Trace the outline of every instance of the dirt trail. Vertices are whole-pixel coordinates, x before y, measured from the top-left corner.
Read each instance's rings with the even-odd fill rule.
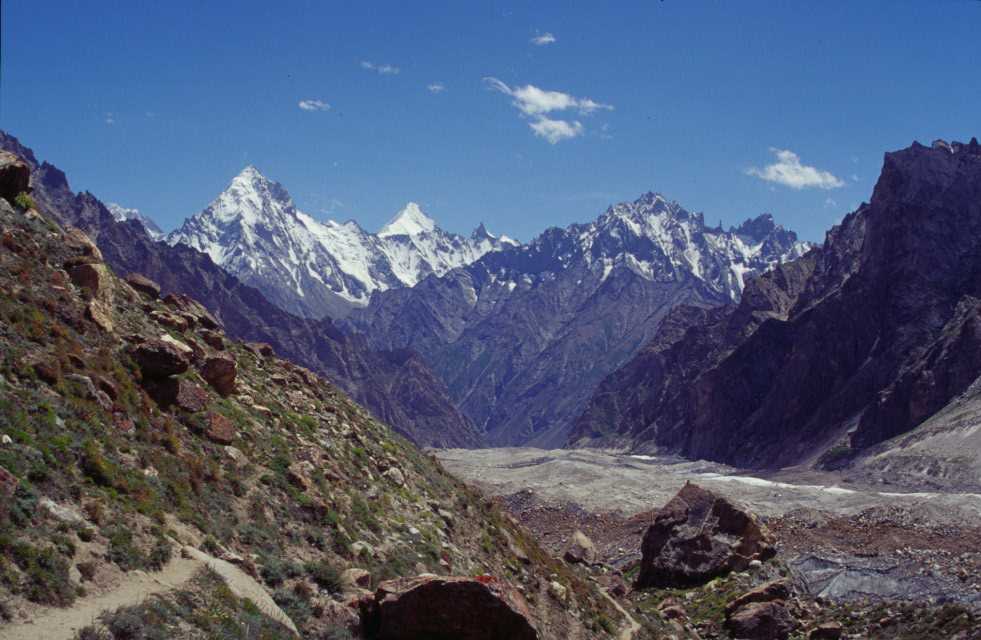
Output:
[[[30,622],[7,624],[0,627],[0,637],[4,640],[71,640],[80,629],[96,622],[101,612],[140,604],[149,596],[178,589],[190,580],[198,570],[207,567],[219,574],[237,597],[250,599],[266,615],[282,623],[296,633],[296,626],[256,581],[234,565],[211,556],[191,547],[184,547],[180,555],[171,560],[160,572],[150,574],[140,571],[133,571],[127,574],[122,582],[110,592],[78,599],[71,608],[39,608]]]
[[[626,624],[619,630],[617,640],[632,640],[641,629],[641,624],[636,621],[614,598],[601,589],[602,595],[619,611],[624,618]]]

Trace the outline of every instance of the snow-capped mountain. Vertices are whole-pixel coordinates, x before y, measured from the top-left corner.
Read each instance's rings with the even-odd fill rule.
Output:
[[[136,220],[140,222],[146,230],[150,237],[156,240],[162,239],[165,234],[151,218],[141,213],[140,210],[133,208],[127,208],[115,203],[107,203],[106,207],[116,221]]]
[[[748,276],[799,256],[811,248],[765,214],[728,230],[706,226],[702,217],[657,194],[648,192],[636,200],[612,206],[593,222],[549,229],[525,245],[486,254],[466,267],[450,271],[442,278],[425,280],[412,288],[377,293],[366,308],[356,310],[346,321],[348,327],[365,333],[377,349],[411,348],[420,353],[443,380],[459,408],[485,432],[489,442],[502,445],[562,446],[571,424],[599,380],[626,362],[648,341],[667,313],[679,304],[713,306],[737,301]]]
[[[311,317],[346,315],[352,308],[366,305],[373,292],[413,285],[430,274],[442,275],[453,268],[466,265],[487,253],[515,243],[506,237],[496,238],[480,226],[469,239],[443,230],[414,203],[409,203],[377,234],[368,233],[352,220],[341,224],[332,220],[321,222],[297,209],[285,187],[263,176],[255,167],[248,166],[233,181],[204,211],[186,220],[181,227],[168,236],[168,242],[186,244],[208,254],[212,260],[247,283],[257,287],[282,308]]]

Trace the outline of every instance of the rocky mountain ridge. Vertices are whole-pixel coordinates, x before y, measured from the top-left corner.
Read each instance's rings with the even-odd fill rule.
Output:
[[[328,377],[369,408],[375,415],[420,444],[436,446],[478,446],[481,436],[449,400],[444,387],[418,356],[410,350],[382,351],[372,350],[362,338],[344,333],[329,319],[316,321],[294,316],[268,301],[258,289],[246,285],[213,263],[208,256],[190,247],[154,241],[138,221],[119,222],[91,192],[73,193],[64,173],[46,161],[39,163],[32,152],[11,135],[0,131],[0,146],[23,159],[31,171],[32,196],[40,209],[61,223],[82,229],[97,243],[108,264],[119,273],[141,272],[159,283],[164,292],[183,293],[204,301],[211,313],[221,320],[229,334],[237,339],[270,343],[278,354]]]
[[[247,166],[209,206],[166,237],[169,244],[183,243],[209,255],[214,262],[246,283],[263,290],[272,302],[291,312],[308,317],[344,317],[353,307],[364,306],[374,291],[412,286],[430,274],[440,275],[478,259],[482,254],[515,244],[510,239],[492,236],[482,225],[468,238],[444,231],[412,201],[376,234],[368,233],[355,222],[320,221],[297,209],[285,187],[265,177],[254,166]]]
[[[711,306],[738,300],[746,276],[802,254],[809,247],[765,215],[728,230],[706,226],[702,214],[694,214],[659,194],[648,193],[633,202],[617,204],[592,223],[549,229],[528,244],[493,252],[440,278],[427,278],[412,288],[375,293],[368,307],[357,310],[342,324],[365,335],[377,349],[414,348],[444,381],[461,410],[497,445],[520,444],[563,446],[570,426],[597,382],[628,360],[651,336],[663,316],[678,303]]]
[[[667,451],[744,466],[773,467],[799,463],[844,464],[868,448],[913,429],[965,390],[981,373],[978,344],[981,257],[981,148],[975,138],[967,144],[938,141],[929,147],[918,144],[887,154],[871,199],[831,230],[823,246],[748,282],[740,304],[715,310],[677,309],[636,359],[603,381],[578,422],[573,437],[581,444],[609,444]]]

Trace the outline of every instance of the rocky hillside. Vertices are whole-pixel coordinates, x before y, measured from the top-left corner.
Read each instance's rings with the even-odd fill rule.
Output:
[[[937,142],[930,148],[917,144],[887,155],[871,199],[830,231],[823,246],[800,259],[750,281],[739,305],[709,311],[682,309],[662,324],[661,331],[633,361],[603,382],[577,424],[574,436],[580,444],[612,442],[753,467],[774,467],[803,462],[840,466],[865,449],[913,429],[967,389],[981,372],[979,341],[981,319],[981,147],[974,138],[969,144]]]
[[[97,242],[106,261],[118,273],[141,272],[159,283],[164,292],[184,293],[200,300],[223,323],[228,334],[240,340],[269,342],[281,356],[306,366],[331,379],[381,419],[420,444],[438,446],[475,446],[482,441],[468,419],[455,408],[444,387],[415,353],[405,350],[389,352],[370,349],[363,339],[341,332],[330,320],[312,321],[289,314],[267,300],[264,295],[215,265],[209,257],[189,247],[154,241],[137,220],[121,222],[94,196],[87,192],[76,194],[70,188],[64,173],[49,163],[36,161],[33,153],[12,136],[0,131],[0,147],[21,156],[31,169],[33,196],[40,210],[62,223],[80,228]]]
[[[377,293],[367,308],[354,312],[345,324],[365,334],[377,349],[411,348],[419,352],[447,386],[458,407],[486,432],[489,442],[500,445],[527,444],[551,447],[564,445],[571,425],[596,385],[607,375],[628,361],[652,336],[661,319],[676,305],[713,306],[738,299],[746,276],[798,256],[808,247],[766,214],[727,231],[706,226],[702,214],[694,214],[657,194],[647,193],[635,201],[614,206],[593,223],[550,229],[528,244],[488,254],[472,264],[439,278],[428,278],[412,288]]]
[[[245,283],[263,290],[268,298],[283,309],[308,317],[343,317],[355,306],[364,306],[374,291],[411,286],[430,274],[441,275],[451,269],[471,263],[485,253],[510,246],[513,242],[490,235],[482,225],[469,239],[442,230],[414,203],[409,203],[377,235],[365,231],[354,221],[339,223],[332,220],[321,222],[297,209],[285,187],[261,174],[255,167],[248,166],[230,184],[204,211],[190,218],[166,239],[172,244],[183,243],[209,255],[213,261]]]
[[[460,635],[463,629],[514,629],[512,637],[601,638],[619,625],[618,615],[595,589],[541,551],[514,522],[313,372],[280,358],[268,344],[235,342],[225,332],[222,321],[193,299],[176,293],[160,297],[160,286],[143,276],[116,277],[99,248],[79,229],[65,231],[22,192],[30,170],[6,154],[0,174],[0,555],[0,636],[69,638],[62,621],[81,618],[86,625],[96,620],[101,602],[133,604],[105,615],[80,637],[284,637],[340,638],[384,631],[384,637],[404,638],[417,606],[438,607],[443,632]],[[465,597],[470,607],[449,606]]]

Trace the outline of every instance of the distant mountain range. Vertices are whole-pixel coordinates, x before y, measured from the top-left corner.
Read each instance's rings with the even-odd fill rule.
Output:
[[[411,201],[377,235],[365,231],[355,222],[319,221],[297,209],[286,189],[249,165],[233,181],[209,206],[166,237],[169,244],[183,243],[209,255],[213,261],[248,284],[259,287],[271,301],[286,310],[309,317],[342,317],[356,307],[365,306],[372,292],[414,285],[429,274],[442,275],[454,268],[471,263],[488,252],[518,243],[493,236],[481,224],[469,238],[443,231]]]
[[[416,349],[446,384],[457,406],[479,427],[492,445],[563,446],[572,424],[597,383],[628,360],[652,337],[662,318],[677,304],[713,306],[738,300],[747,277],[800,256],[810,247],[765,214],[729,230],[705,226],[704,218],[657,194],[648,192],[635,201],[612,206],[594,222],[550,229],[527,244],[490,253],[439,278],[427,278],[414,287],[376,292],[366,308],[355,310],[342,325],[365,335],[377,349]]]

